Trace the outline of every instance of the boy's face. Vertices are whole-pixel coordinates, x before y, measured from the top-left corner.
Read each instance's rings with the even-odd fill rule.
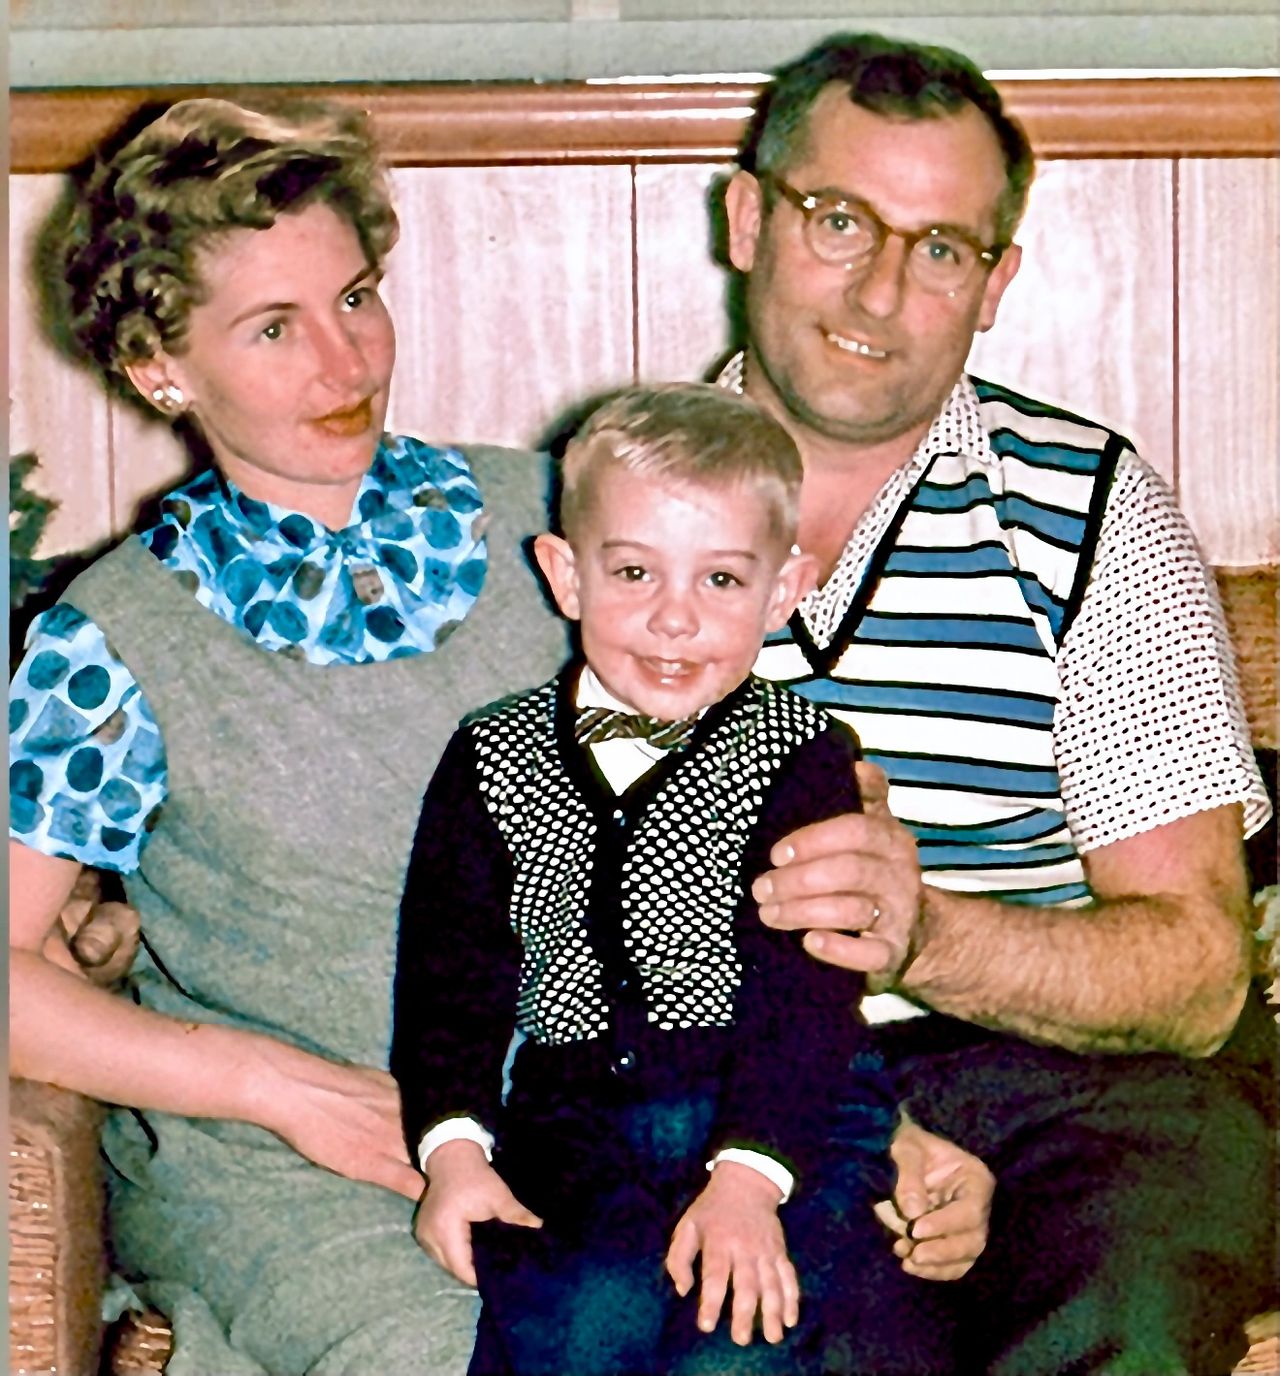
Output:
[[[639,713],[665,720],[687,717],[729,694],[749,674],[766,632],[782,626],[817,578],[812,556],[793,555],[770,528],[765,502],[748,487],[702,487],[610,468],[596,474],[593,499],[571,541],[545,533],[534,543],[538,561],[565,616],[580,621],[584,656],[607,690]]]

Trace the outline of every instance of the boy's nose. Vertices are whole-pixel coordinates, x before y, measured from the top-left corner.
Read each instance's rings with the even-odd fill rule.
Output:
[[[698,628],[698,620],[691,601],[688,596],[676,591],[666,591],[658,599],[649,622],[649,628],[653,633],[669,637],[694,635]]]

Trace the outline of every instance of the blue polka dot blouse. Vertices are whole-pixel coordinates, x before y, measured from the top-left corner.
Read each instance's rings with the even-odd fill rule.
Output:
[[[196,600],[267,650],[295,654],[319,665],[370,663],[429,651],[467,614],[482,587],[487,561],[481,496],[463,455],[407,437],[386,437],[357,493],[350,524],[336,531],[307,516],[249,498],[215,472],[203,473],[165,498],[160,521],[141,537],[160,562],[188,581]],[[10,836],[40,852],[124,872],[136,869],[152,817],[167,797],[166,753],[153,715],[129,669],[111,653],[101,630],[76,608],[61,602],[33,621],[23,660],[10,687]]]

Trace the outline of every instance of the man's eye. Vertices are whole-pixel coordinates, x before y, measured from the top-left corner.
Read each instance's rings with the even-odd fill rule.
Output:
[[[931,235],[919,241],[919,248],[933,265],[957,265],[966,261],[973,255],[967,244],[944,235]]]
[[[866,232],[864,227],[856,217],[843,207],[834,207],[819,212],[817,219],[819,228],[825,233],[841,237],[859,237]]]

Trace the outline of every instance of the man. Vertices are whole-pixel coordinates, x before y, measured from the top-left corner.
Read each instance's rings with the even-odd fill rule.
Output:
[[[811,955],[869,974],[894,995],[867,1005],[881,1043],[922,1123],[980,1154],[998,1177],[991,1243],[970,1277],[950,1289],[966,1319],[950,1346],[959,1370],[1006,1373],[1226,1371],[1268,1263],[1266,1132],[1260,1117],[1210,1056],[1229,1036],[1247,991],[1247,890],[1241,834],[1266,820],[1267,800],[1252,763],[1216,594],[1167,489],[1124,440],[1101,427],[964,375],[974,332],[990,328],[1021,257],[1013,239],[1033,170],[1028,143],[982,75],[959,55],[871,36],[838,36],[778,72],[726,197],[730,258],[745,278],[747,349],[721,376],[784,421],[806,461],[798,543],[820,560],[823,582],[756,666],[848,718],[885,776],[862,781],[880,805],[804,832],[756,887],[766,922],[802,930]]]

